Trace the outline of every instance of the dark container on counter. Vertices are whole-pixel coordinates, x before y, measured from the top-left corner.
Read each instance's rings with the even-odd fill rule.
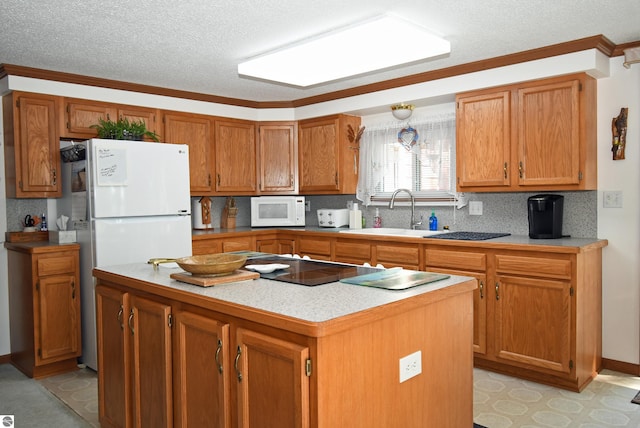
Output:
[[[563,203],[564,197],[560,195],[546,194],[539,194],[528,198],[529,237],[533,239],[556,239],[562,237],[563,207]]]

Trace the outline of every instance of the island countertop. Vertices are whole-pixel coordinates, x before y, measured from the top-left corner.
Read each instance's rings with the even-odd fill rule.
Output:
[[[352,322],[355,315],[368,317],[378,309],[406,308],[425,304],[476,288],[476,280],[470,277],[451,275],[449,278],[403,290],[387,290],[336,282],[311,287],[260,278],[253,280],[233,282],[204,287],[184,283],[170,278],[171,273],[183,271],[179,268],[160,264],[156,270],[147,262],[94,268],[94,276],[100,280],[126,286],[135,290],[207,308],[231,315],[264,323],[267,318],[272,325],[275,318],[287,324],[287,329],[308,335],[323,335],[328,325],[336,327],[340,319],[349,318]]]

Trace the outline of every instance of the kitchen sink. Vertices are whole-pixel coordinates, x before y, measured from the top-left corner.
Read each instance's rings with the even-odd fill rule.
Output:
[[[363,228],[361,229],[356,229],[340,230],[340,233],[365,234],[371,235],[388,236],[398,236],[417,237],[421,237],[430,236],[445,233],[449,232],[444,230],[434,231],[424,230],[420,230],[397,228]]]

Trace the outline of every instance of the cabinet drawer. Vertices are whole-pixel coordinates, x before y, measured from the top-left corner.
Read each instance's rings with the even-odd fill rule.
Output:
[[[404,246],[382,245],[377,245],[376,248],[377,261],[382,263],[387,262],[392,262],[404,264],[415,265],[419,265],[419,251],[418,246]]]
[[[55,275],[65,273],[75,273],[75,258],[71,255],[59,255],[61,256],[47,257],[38,257],[37,262],[37,275],[40,276]]]
[[[496,272],[501,273],[507,273],[524,275],[529,276],[538,276],[558,278],[571,279],[572,263],[570,259],[547,258],[532,256],[522,256],[502,255],[498,254],[496,257]]]
[[[442,267],[456,269],[479,271],[486,271],[486,254],[482,253],[443,250],[431,249],[427,248],[425,252],[425,263],[427,267],[432,266]]]
[[[303,238],[305,239],[300,239],[298,247],[299,252],[305,254],[309,253],[318,255],[331,256],[331,240],[311,239]]]
[[[193,255],[201,255],[206,254],[221,253],[221,244],[219,240],[211,239],[205,239],[203,240],[196,240],[192,241],[192,251]]]
[[[343,242],[337,241],[335,248],[335,255],[337,260],[339,260],[347,258],[351,259],[353,258],[369,260],[371,259],[371,245],[367,243]]]

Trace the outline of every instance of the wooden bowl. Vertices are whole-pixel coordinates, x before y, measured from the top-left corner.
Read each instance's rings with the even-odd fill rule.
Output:
[[[222,253],[220,254],[210,254],[193,256],[176,259],[176,263],[184,270],[190,273],[194,276],[217,276],[230,275],[245,264],[247,257],[243,255],[229,254]]]

